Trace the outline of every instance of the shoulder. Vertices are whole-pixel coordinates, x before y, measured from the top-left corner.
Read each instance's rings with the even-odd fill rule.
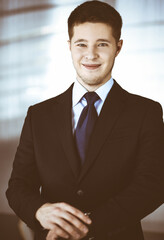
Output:
[[[130,114],[137,118],[141,118],[144,116],[148,113],[156,115],[155,114],[162,116],[163,114],[162,107],[160,103],[151,99],[135,94],[129,92],[124,89],[115,81],[113,95],[115,95],[116,98],[119,98],[120,103],[123,102],[125,103],[125,112],[128,114]]]
[[[118,84],[116,83],[117,86],[115,87],[119,88],[119,92],[123,95],[126,100],[127,106],[132,107],[136,109],[138,108],[139,109],[148,110],[150,108],[157,108],[161,110],[162,110],[162,107],[160,103],[156,101],[146,97],[132,93],[131,93],[124,89]]]
[[[162,111],[162,107],[160,103],[156,101],[139,95],[135,94],[134,94],[127,92],[128,98],[128,105],[132,106],[137,109],[140,109],[142,111],[149,111],[151,109],[159,109],[157,110]]]
[[[73,83],[67,90],[60,94],[54,97],[43,101],[29,107],[29,111],[33,112],[33,113],[37,112],[36,113],[42,112],[40,113],[47,111],[45,112],[50,111],[51,111],[53,107],[54,108],[59,104],[61,104],[70,101],[72,97],[72,91]]]
[[[161,130],[163,127],[163,112],[162,107],[160,103],[151,99],[138,95],[130,93],[126,94],[128,95],[127,108],[129,113],[130,111],[131,115],[132,118],[135,118],[136,123],[137,122],[141,122],[140,121],[146,124],[148,128],[150,126],[152,127],[150,128],[155,128],[155,126],[162,127]]]

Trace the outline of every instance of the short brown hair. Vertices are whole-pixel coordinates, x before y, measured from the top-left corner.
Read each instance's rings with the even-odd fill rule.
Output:
[[[118,41],[119,41],[121,34],[122,23],[122,19],[119,13],[110,5],[104,2],[93,0],[95,1],[87,1],[76,7],[71,13],[68,19],[68,32],[70,41],[73,36],[73,29],[75,25],[78,25],[87,22],[98,23],[98,22],[107,24],[111,26],[112,28],[113,36],[117,42]]]

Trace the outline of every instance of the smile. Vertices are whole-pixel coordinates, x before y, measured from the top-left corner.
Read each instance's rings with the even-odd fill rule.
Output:
[[[94,70],[100,67],[102,65],[100,64],[82,64],[85,68],[90,70]]]

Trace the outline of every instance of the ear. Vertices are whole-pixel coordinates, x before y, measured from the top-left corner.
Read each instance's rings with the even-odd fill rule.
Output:
[[[71,50],[71,41],[69,40],[67,41],[69,48],[70,52]]]
[[[123,40],[122,39],[117,42],[117,48],[116,55],[117,57],[120,52],[122,48],[123,44]]]

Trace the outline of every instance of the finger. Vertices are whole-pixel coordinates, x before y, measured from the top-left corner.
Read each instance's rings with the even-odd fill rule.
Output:
[[[74,226],[78,231],[84,233],[82,234],[87,234],[88,232],[88,227],[79,220],[79,219],[68,212],[60,211],[58,211],[58,218],[55,218],[54,216],[54,222],[55,222],[60,226],[65,229],[67,228],[65,227],[70,227],[70,224]]]
[[[91,224],[92,220],[91,222],[91,219],[78,209],[73,207],[70,205],[66,203],[58,203],[57,205],[61,208],[69,212],[73,215],[77,217],[83,221],[83,222],[87,224]]]
[[[51,239],[53,240],[61,238],[64,239],[62,238],[67,239],[69,238],[69,234],[64,231],[64,230],[59,227],[60,226],[55,225],[53,229],[49,231],[47,235],[46,240],[51,240]]]
[[[76,239],[80,237],[81,237],[85,236],[88,232],[88,228],[78,220],[78,227],[75,227],[73,224],[73,219],[71,222],[71,218],[66,218],[70,220],[69,221],[65,221],[64,218],[58,217],[54,217],[54,222],[66,232],[70,235]],[[64,216],[68,214],[69,213],[64,213],[66,214],[62,216],[64,217],[66,217]],[[72,220],[73,218],[77,219],[76,218],[72,216]]]
[[[53,240],[58,238],[58,236],[53,235],[52,231],[50,230],[47,235],[46,238],[46,240]]]

